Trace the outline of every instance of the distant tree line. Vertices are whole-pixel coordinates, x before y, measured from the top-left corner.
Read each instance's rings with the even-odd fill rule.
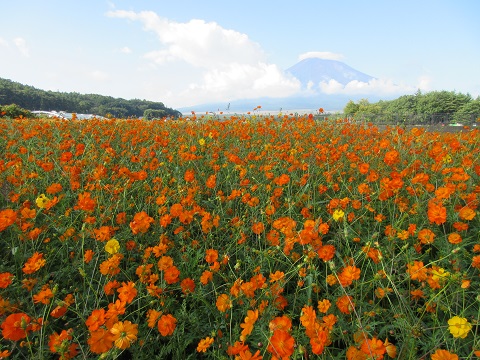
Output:
[[[167,107],[161,102],[155,102],[137,99],[129,100],[94,94],[81,94],[74,92],[67,93],[63,92],[46,91],[38,89],[9,80],[0,78],[0,105],[9,106],[14,104],[21,108],[27,109],[31,111],[37,110],[48,111],[63,111],[71,113],[76,113],[93,114],[106,117],[115,117],[119,118],[136,117],[145,117],[149,119],[155,118],[172,117],[181,117],[181,112]]]
[[[405,122],[420,123],[424,122],[433,123],[442,123],[449,122],[468,123],[475,122],[480,116],[480,97],[473,99],[470,94],[464,94],[451,91],[435,91],[423,93],[419,90],[413,95],[405,95],[393,100],[387,101],[379,101],[375,103],[370,103],[367,99],[363,99],[357,102],[349,101],[344,109],[344,115],[359,118],[383,119],[393,123]]]

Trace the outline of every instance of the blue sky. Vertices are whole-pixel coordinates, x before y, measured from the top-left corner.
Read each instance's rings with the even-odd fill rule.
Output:
[[[0,1],[1,22],[0,31],[0,77],[47,90],[99,94],[130,99],[134,98],[161,101],[167,106],[175,108],[203,103],[266,96],[281,97],[299,94],[299,82],[284,71],[306,56],[316,56],[343,61],[350,66],[377,79],[374,83],[356,83],[343,87],[336,84],[322,84],[319,90],[366,96],[378,95],[390,98],[413,93],[419,88],[423,91],[444,90],[468,93],[475,97],[480,95],[480,0],[406,0],[400,1],[378,0],[342,0],[336,1],[312,0],[286,1],[162,0],[86,0],[82,1],[32,0]]]

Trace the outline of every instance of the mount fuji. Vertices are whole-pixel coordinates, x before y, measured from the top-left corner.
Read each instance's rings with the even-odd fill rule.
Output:
[[[316,58],[307,58],[302,60],[286,70],[286,72],[291,74],[301,82],[303,88],[310,88],[322,82],[329,82],[330,80],[334,80],[340,84],[345,85],[354,80],[367,83],[375,78],[356,70],[344,63],[339,61]]]
[[[291,111],[323,108],[329,111],[341,111],[350,100],[356,101],[368,97],[369,102],[381,100],[380,96],[375,96],[371,94],[362,94],[358,92],[354,94],[348,94],[344,92],[327,91],[323,90],[332,86],[336,88],[344,88],[350,83],[359,85],[366,84],[376,79],[349,66],[343,62],[312,57],[304,59],[285,70],[286,74],[297,79],[301,84],[299,92],[291,96],[279,98],[267,97],[244,99],[235,99],[228,102],[203,104],[177,109],[186,114],[191,111],[206,112],[226,111],[231,112],[247,112],[261,104],[263,111]]]

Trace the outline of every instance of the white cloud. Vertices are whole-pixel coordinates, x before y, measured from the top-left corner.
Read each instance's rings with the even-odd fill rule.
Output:
[[[123,47],[120,50],[120,52],[127,54],[129,54],[133,51],[127,46]]]
[[[107,16],[142,22],[145,31],[155,32],[161,46],[159,49],[145,53],[144,58],[159,66],[167,67],[172,62],[182,62],[197,70],[199,77],[179,91],[179,95],[183,98],[194,102],[227,100],[245,97],[270,96],[288,96],[299,90],[300,84],[298,80],[286,74],[275,65],[267,62],[266,55],[259,44],[249,39],[247,35],[233,30],[225,29],[215,22],[206,22],[202,20],[195,19],[182,23],[159,17],[156,13],[148,11],[137,12],[120,10],[107,12]]]
[[[328,60],[341,60],[345,58],[344,55],[330,52],[307,52],[300,55],[299,54],[298,60],[300,61],[309,58],[318,58]]]
[[[15,45],[22,55],[26,57],[29,57],[29,50],[26,43],[25,39],[21,38],[22,37],[18,37],[13,40],[13,41]]]
[[[343,85],[332,78],[330,81],[322,81],[318,86],[321,92],[328,94],[341,94],[358,95],[363,94],[367,95],[372,94],[379,94],[390,95],[410,93],[414,91],[420,87],[414,87],[407,85],[394,83],[392,80],[384,79],[373,79],[368,82],[363,82],[356,80],[351,81],[345,85]]]

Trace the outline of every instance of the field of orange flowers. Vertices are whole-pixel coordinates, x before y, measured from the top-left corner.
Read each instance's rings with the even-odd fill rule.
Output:
[[[266,116],[245,115],[221,119],[197,117],[175,121],[109,120],[82,121],[17,119],[0,121],[0,245],[2,259],[0,265],[0,358],[205,359],[424,359],[441,360],[480,358],[480,217],[478,212],[480,188],[480,131],[474,130],[452,133],[428,132],[420,128],[379,128],[338,120],[317,121],[311,116]]]

